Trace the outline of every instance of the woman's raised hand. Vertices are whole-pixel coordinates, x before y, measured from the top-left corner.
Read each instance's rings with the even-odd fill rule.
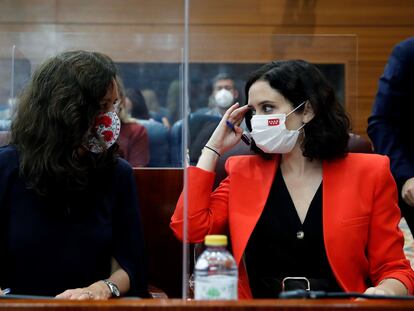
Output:
[[[229,150],[233,147],[240,141],[243,131],[240,126],[246,113],[249,109],[248,105],[240,107],[238,102],[229,108],[223,116],[219,124],[213,133],[206,145],[211,148],[215,149],[219,154],[223,154]],[[227,123],[228,122],[233,125],[233,130]]]

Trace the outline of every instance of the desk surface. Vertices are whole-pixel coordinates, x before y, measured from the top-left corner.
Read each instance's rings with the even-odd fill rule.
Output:
[[[352,309],[353,311],[360,310],[414,310],[414,301],[378,300],[353,301],[349,300],[299,300],[295,299],[289,300],[257,300],[225,301],[185,301],[177,299],[155,300],[157,299],[124,299],[104,301],[73,301],[51,300],[16,300],[0,299],[0,310],[24,311],[35,310],[63,310],[68,311],[72,310],[76,311],[93,310],[114,310],[118,311],[125,310],[152,310],[164,308],[169,311],[178,310],[195,310],[199,311],[204,310],[233,310],[237,311],[252,310],[276,310],[280,311],[285,310],[304,310],[309,311],[324,310],[332,310],[339,311]]]

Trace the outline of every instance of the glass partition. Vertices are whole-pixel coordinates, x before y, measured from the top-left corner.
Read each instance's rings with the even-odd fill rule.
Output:
[[[40,32],[38,33],[2,33],[1,39],[5,46],[14,47],[13,53],[3,53],[10,57],[4,59],[2,65],[7,71],[2,70],[2,74],[9,82],[12,69],[10,58],[11,54],[16,58],[14,67],[16,74],[23,75],[31,68],[35,68],[44,60],[51,56],[63,51],[80,49],[98,51],[108,55],[114,60],[118,68],[118,73],[123,83],[126,98],[126,122],[137,122],[146,128],[148,137],[147,155],[126,156],[132,166],[151,167],[182,167],[182,160],[177,160],[174,152],[181,147],[181,130],[175,132],[180,133],[171,137],[171,131],[175,122],[182,119],[182,82],[183,35],[179,34],[167,34],[160,33],[154,34],[136,33],[113,35],[109,33],[76,33]],[[13,89],[9,83],[1,83],[5,89],[2,93],[5,98],[3,106],[8,106],[7,101]],[[24,76],[16,77],[16,88],[14,96],[27,80]],[[141,142],[131,142],[132,147]]]
[[[10,121],[12,112],[11,110],[12,74],[13,65],[12,64],[12,47],[9,45],[0,45],[0,52],[1,53],[0,60],[0,131],[5,131],[9,129],[10,125]]]
[[[193,180],[185,179],[188,175],[187,164],[196,165],[202,149],[217,125],[221,116],[214,99],[215,83],[219,74],[225,74],[231,77],[234,100],[245,104],[244,84],[249,74],[262,65],[273,60],[304,59],[317,65],[332,84],[338,97],[353,121],[358,120],[357,89],[357,38],[352,35],[271,35],[249,34],[204,34],[190,33],[188,38],[182,33],[120,33],[116,35],[105,33],[69,33],[45,32],[41,33],[0,33],[0,120],[11,120],[14,100],[26,83],[30,73],[45,59],[61,51],[79,49],[99,51],[111,57],[117,64],[127,97],[131,102],[128,107],[128,121],[136,122],[146,128],[149,141],[149,160],[144,166],[151,169],[134,170],[138,180],[153,187],[141,195],[144,230],[150,264],[149,279],[151,284],[165,291],[170,298],[180,297],[185,299],[192,296],[188,280],[201,247],[192,244],[188,253],[189,243],[184,243],[182,253],[180,243],[175,239],[169,226],[169,221],[183,185],[190,186]],[[216,168],[214,187],[225,177],[224,162],[229,155],[250,154],[249,146],[240,143],[230,152],[221,156]],[[188,197],[184,195],[183,236],[194,231],[186,229]],[[178,191],[171,193],[172,187]]]
[[[354,35],[272,35],[202,34],[191,34],[190,38],[189,93],[189,100],[191,116],[205,115],[220,116],[218,110],[214,109],[214,80],[221,75],[227,76],[233,80],[236,97],[235,101],[245,104],[244,84],[249,74],[262,65],[273,60],[302,59],[317,65],[322,72],[332,85],[339,100],[345,107],[352,120],[358,121],[357,94],[357,72],[356,68],[357,54],[357,41]],[[189,144],[194,146],[189,148],[190,164],[196,164],[201,151],[200,147],[206,140],[200,138],[201,127],[194,126],[193,131],[189,132]],[[177,154],[173,160],[176,165],[184,165],[175,161],[184,158]],[[207,45],[203,42],[211,42]]]
[[[194,33],[190,31],[189,46],[189,99],[190,113],[188,117],[188,157],[191,165],[196,165],[202,151],[229,105],[238,101],[241,105],[246,105],[245,82],[251,73],[266,63],[277,60],[289,60],[302,59],[314,64],[320,69],[332,86],[340,102],[345,108],[353,124],[358,121],[357,84],[357,38],[353,35],[275,35],[220,33],[208,34]],[[249,231],[253,228],[242,228],[247,222],[244,214],[241,210],[223,212],[222,208],[229,208],[226,195],[235,187],[230,183],[214,201],[220,206],[215,211],[200,210],[200,206],[204,207],[202,193],[196,198],[189,192],[187,201],[191,203],[188,207],[188,227],[189,240],[193,242],[190,257],[190,275],[197,257],[202,251],[203,235],[213,228],[213,232],[227,234],[232,242],[232,232]],[[228,156],[253,154],[248,145],[240,141],[233,149],[221,155],[216,165],[214,181],[210,180],[213,190],[227,175],[224,166]],[[199,184],[199,179],[206,180],[210,178],[190,174],[188,182],[190,192],[198,188],[208,191],[210,185]],[[222,89],[227,89],[232,95],[227,103],[216,95]],[[242,258],[243,254],[233,253],[240,268],[243,268]],[[205,223],[204,231],[199,222],[194,221],[195,218],[203,219]],[[238,243],[247,243],[248,235],[242,238],[238,237]],[[214,217],[224,217],[228,217],[217,219],[214,225],[210,222]],[[244,121],[240,126],[247,131]],[[246,190],[246,196],[255,195]],[[229,250],[235,251],[230,242]],[[182,154],[176,157],[183,160]],[[198,176],[196,181],[190,177]],[[235,223],[235,219],[243,220]],[[193,293],[189,290],[189,297]]]
[[[148,162],[133,170],[137,182],[148,261],[148,277],[151,288],[160,289],[171,298],[182,298],[182,282],[183,252],[182,245],[169,227],[169,222],[179,195],[183,188],[183,159],[177,160],[180,166],[173,164],[171,160],[171,153],[185,154],[177,149],[185,148],[183,136],[185,129],[185,123],[176,127],[174,137],[172,133],[174,123],[182,119],[185,110],[183,105],[184,93],[183,77],[184,73],[184,36],[180,33],[122,33],[115,36],[110,33],[74,33],[42,32],[0,33],[1,51],[0,68],[0,105],[1,121],[8,121],[5,130],[9,130],[13,104],[18,105],[18,94],[27,83],[31,73],[44,61],[62,51],[82,49],[104,53],[114,60],[123,85],[124,94],[130,101],[127,117],[123,122],[137,124],[145,128],[148,139],[147,151],[149,155]]]
[[[12,48],[12,72],[10,97],[11,113],[11,118],[13,117],[17,103],[18,97],[29,80],[31,75],[31,64],[29,59],[14,45]]]

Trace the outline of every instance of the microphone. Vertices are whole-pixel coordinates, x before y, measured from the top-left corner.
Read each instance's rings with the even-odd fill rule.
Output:
[[[299,289],[297,290],[293,290],[281,292],[279,295],[279,298],[284,299],[295,299],[299,298],[308,299],[334,298],[347,298],[345,299],[353,298],[376,299],[381,299],[404,300],[414,300],[414,296],[406,296],[384,295],[378,295],[366,294],[354,292],[336,292],[316,291]]]
[[[314,299],[318,298],[322,298],[326,296],[327,292],[323,291],[314,291],[302,289],[299,289],[295,290],[291,290],[282,292],[279,294],[279,298],[286,299],[305,298],[310,298]]]

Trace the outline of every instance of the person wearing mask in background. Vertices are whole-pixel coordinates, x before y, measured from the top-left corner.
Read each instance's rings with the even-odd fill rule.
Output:
[[[52,296],[65,299],[105,299],[122,296],[147,296],[144,252],[136,185],[131,166],[126,161],[116,156],[118,147],[116,142],[120,129],[120,122],[113,108],[119,98],[116,78],[116,67],[110,58],[100,53],[83,51],[71,51],[62,53],[45,61],[34,73],[19,99],[17,111],[11,127],[11,144],[0,148],[0,288],[10,288],[12,294]]]
[[[147,129],[142,125],[141,125],[137,119],[131,118],[127,111],[126,105],[129,100],[125,95],[124,87],[121,78],[117,75],[117,83],[120,100],[118,104],[117,111],[121,124],[120,134],[118,140],[119,148],[120,146],[119,152],[122,157],[129,162],[132,167],[139,167],[146,166],[149,162],[149,145]]]
[[[350,124],[343,107],[337,100],[334,91],[317,67],[305,61],[277,61],[264,65],[252,74],[245,87],[247,105],[240,107],[237,103],[229,108],[204,148],[196,167],[188,167],[188,197],[187,234],[189,243],[201,243],[206,235],[229,233],[232,249],[239,271],[239,298],[275,298],[284,288],[293,289],[306,289],[309,281],[311,290],[334,292],[340,291],[372,294],[403,295],[412,294],[414,286],[414,273],[403,252],[404,239],[398,228],[400,215],[396,200],[396,187],[390,171],[388,158],[380,155],[348,153],[349,128]],[[240,125],[244,117],[252,139],[252,149],[259,154],[229,157],[226,163],[227,176],[213,192],[216,165],[220,156],[232,148],[241,140],[243,132]],[[172,217],[170,226],[178,238],[183,239],[183,198],[182,194]],[[291,277],[302,277],[298,281]]]
[[[217,116],[222,117],[226,111],[230,106],[234,104],[238,97],[238,92],[235,86],[234,80],[229,74],[225,73],[220,73],[213,78],[212,89],[212,93],[209,100],[209,105],[210,109],[205,112],[205,114]]]
[[[412,233],[414,234],[414,148],[412,124],[411,124],[414,113],[414,36],[397,44],[394,48],[382,75],[379,81],[378,90],[372,110],[372,114],[368,120],[368,127],[367,132],[373,144],[375,152],[386,155],[390,158],[391,164],[391,170],[396,181],[399,191],[399,204],[402,214],[406,221]]]

